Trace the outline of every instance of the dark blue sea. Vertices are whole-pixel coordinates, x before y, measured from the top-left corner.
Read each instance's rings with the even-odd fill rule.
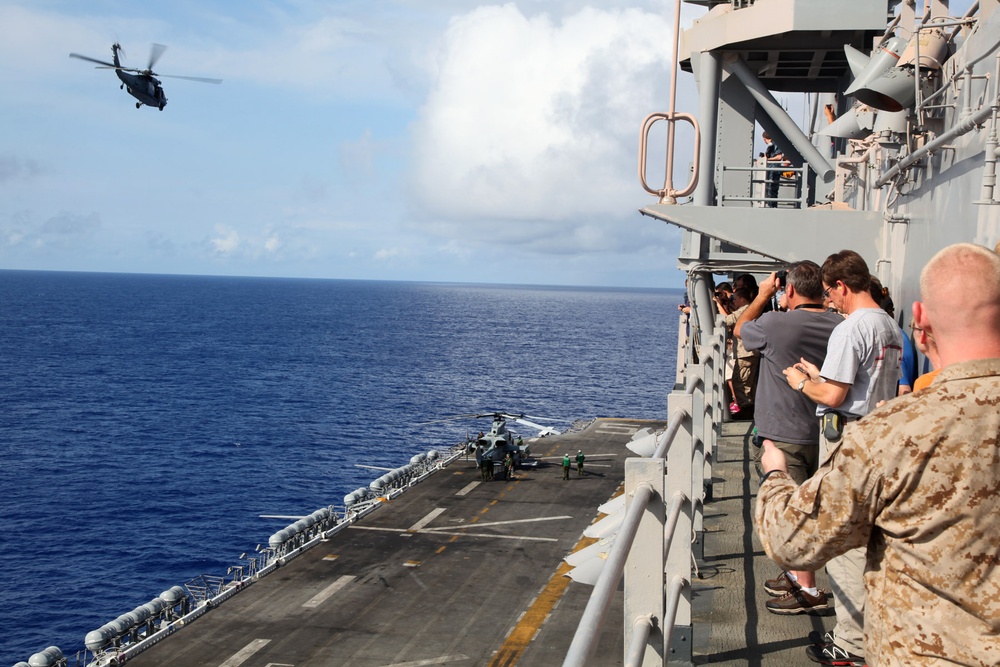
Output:
[[[332,503],[381,474],[355,464],[394,467],[405,464],[413,454],[452,444],[489,423],[470,421],[418,424],[454,414],[500,410],[571,420],[598,416],[664,418],[666,394],[673,383],[679,291],[0,271],[0,619],[0,664],[13,664],[54,643],[69,656],[82,648],[84,635],[172,587],[202,574],[220,575],[289,521],[258,518],[260,514],[301,515]]]

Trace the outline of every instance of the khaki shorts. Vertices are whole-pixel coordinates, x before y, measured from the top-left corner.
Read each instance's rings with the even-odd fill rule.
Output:
[[[772,441],[785,455],[789,474],[796,483],[800,485],[812,476],[818,468],[819,460],[819,445],[805,445],[786,443],[778,441]],[[763,469],[760,462],[763,447],[755,447],[754,459],[756,468],[759,476],[763,476]]]

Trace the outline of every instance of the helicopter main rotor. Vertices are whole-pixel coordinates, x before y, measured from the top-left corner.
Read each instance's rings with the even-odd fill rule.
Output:
[[[425,422],[420,425],[427,425],[465,419],[493,418],[494,422],[509,420],[538,430],[540,435],[558,434],[558,431],[554,428],[542,425],[529,420],[538,420],[571,423],[571,420],[559,419],[527,415],[523,413],[516,414],[500,411],[490,411],[486,412],[462,414]]]
[[[173,78],[213,84],[222,84],[222,79],[176,75],[162,75],[153,71],[154,66],[166,49],[165,45],[153,43],[147,68],[143,70],[136,68],[128,67],[76,53],[69,53],[70,57],[94,63],[100,65],[99,69],[111,69],[138,74],[140,76]],[[112,48],[115,53],[122,50],[120,43],[115,43]]]

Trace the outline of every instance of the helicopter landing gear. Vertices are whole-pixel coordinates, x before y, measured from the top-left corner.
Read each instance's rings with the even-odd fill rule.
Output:
[[[141,108],[141,103],[139,102],[136,103],[136,108],[139,109]]]
[[[125,87],[123,82],[120,86],[120,89],[123,90],[124,90]]]

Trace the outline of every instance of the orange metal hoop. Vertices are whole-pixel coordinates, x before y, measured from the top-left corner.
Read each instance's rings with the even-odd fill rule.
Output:
[[[699,176],[700,134],[700,127],[696,119],[692,114],[675,112],[671,113],[655,112],[648,115],[643,122],[640,139],[639,160],[638,166],[640,183],[647,192],[659,197],[659,203],[676,204],[676,198],[688,196],[693,193],[697,185]],[[674,189],[672,181],[674,142],[673,124],[679,120],[687,121],[694,129],[694,152],[693,169],[690,181],[682,190]],[[672,129],[668,133],[668,140],[666,149],[667,165],[665,182],[662,189],[653,189],[647,184],[646,175],[647,150],[649,133],[653,125],[660,120],[670,123]]]

